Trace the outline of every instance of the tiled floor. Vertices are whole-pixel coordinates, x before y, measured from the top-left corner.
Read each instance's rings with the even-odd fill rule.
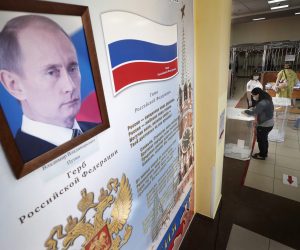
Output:
[[[287,246],[268,238],[261,235],[253,232],[237,225],[233,224],[229,238],[229,239],[226,250],[281,250],[292,250],[294,249]]]
[[[227,249],[246,250],[269,249],[273,250],[278,249],[300,249],[300,239],[299,235],[300,229],[300,203],[268,192],[264,192],[241,184],[246,169],[245,162],[225,157],[224,160],[222,184],[222,197],[216,217],[213,220],[199,214],[195,215],[183,242],[179,250],[223,250]],[[242,239],[243,245],[239,245],[239,241],[235,240],[232,232],[238,232],[238,238]],[[241,237],[246,234],[244,238]],[[266,249],[266,243],[268,244]]]
[[[288,186],[284,184],[282,179],[283,174],[298,177],[298,182],[300,182],[300,154],[299,149],[300,135],[300,131],[291,130],[291,124],[289,121],[284,143],[270,143],[269,154],[268,160],[264,161],[256,161],[252,160],[247,175],[247,183],[251,188],[241,184],[246,171],[246,166],[245,161],[236,160],[231,158],[224,158],[222,185],[222,197],[216,217],[213,219],[208,218],[199,214],[195,215],[184,240],[181,245],[180,250],[245,250],[249,249],[254,250],[277,250],[300,249],[300,239],[299,235],[300,229],[300,204],[299,200],[300,194],[297,188]],[[228,107],[234,107],[245,92],[245,86],[247,79],[239,79],[234,98],[228,102]]]
[[[277,122],[275,128],[281,128],[282,124],[284,124],[285,135],[283,142],[269,142],[269,153],[268,158],[264,161],[252,159],[250,161],[244,184],[247,186],[278,195],[300,202],[300,130],[293,130],[292,128],[297,117],[300,117],[300,114],[287,113],[287,118],[285,123],[280,119],[284,117],[284,113],[279,111],[277,114]],[[233,107],[241,100],[245,93],[245,84],[247,79],[241,78],[235,82],[235,89],[233,97],[227,103],[228,107]],[[289,176],[297,178],[297,186],[296,188],[294,178],[291,186],[288,180]],[[254,153],[258,152],[257,142],[253,150]],[[300,103],[298,99],[296,106],[300,107]],[[244,100],[242,106],[246,107],[246,103]]]
[[[294,121],[288,121],[285,127],[285,138],[284,142],[269,142],[269,155],[266,161],[251,159],[244,185],[254,188],[272,193],[300,202],[300,138],[300,131],[292,129]],[[258,152],[257,144],[256,142],[253,152]]]

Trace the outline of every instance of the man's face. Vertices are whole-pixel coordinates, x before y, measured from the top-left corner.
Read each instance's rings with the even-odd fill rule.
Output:
[[[46,26],[42,29],[29,27],[21,31],[18,35],[18,40],[20,45],[22,57],[21,63],[23,72],[19,76],[20,88],[22,88],[24,95],[20,101],[21,102],[24,114],[33,120],[60,126],[72,128],[75,117],[79,110],[81,104],[80,89],[81,77],[75,48],[69,39],[60,31],[51,27]]]

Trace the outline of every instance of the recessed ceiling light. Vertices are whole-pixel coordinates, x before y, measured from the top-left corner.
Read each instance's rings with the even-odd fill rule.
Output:
[[[284,8],[286,8],[290,6],[288,5],[281,5],[277,6],[271,7],[271,11],[272,10]]]
[[[300,15],[300,12],[296,12],[295,15]]]
[[[257,18],[251,19],[254,21],[265,20],[267,18],[263,17],[261,18]]]
[[[269,4],[273,4],[274,3],[286,1],[287,0],[272,0],[268,1]]]

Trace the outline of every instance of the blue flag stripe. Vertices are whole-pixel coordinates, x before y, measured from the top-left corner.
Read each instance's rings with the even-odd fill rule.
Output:
[[[113,68],[123,63],[137,60],[150,61],[165,62],[173,60],[177,57],[177,43],[170,45],[160,45],[148,42],[137,40],[129,39],[124,40],[120,40],[112,43],[108,45],[109,49],[110,56],[111,62],[111,67]]]

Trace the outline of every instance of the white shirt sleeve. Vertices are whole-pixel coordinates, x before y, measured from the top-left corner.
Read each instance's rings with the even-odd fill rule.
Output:
[[[251,80],[249,81],[248,82],[246,88],[248,92],[249,90],[249,93],[252,89],[252,84]]]

